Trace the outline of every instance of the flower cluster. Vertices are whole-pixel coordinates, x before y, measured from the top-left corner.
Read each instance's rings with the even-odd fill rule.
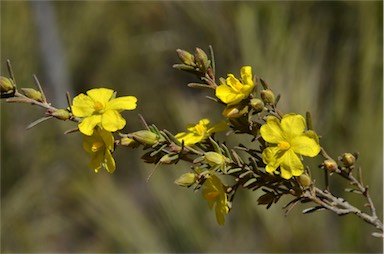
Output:
[[[85,94],[82,93],[74,98],[71,108],[73,115],[82,119],[78,126],[81,133],[84,134],[84,148],[91,156],[91,160],[90,167],[97,172],[101,167],[105,167],[106,170],[111,173],[115,170],[115,162],[112,156],[112,153],[114,149],[114,139],[112,132],[123,129],[126,124],[126,120],[121,116],[120,112],[124,110],[132,110],[136,108],[137,99],[133,96],[127,96],[116,98],[116,94],[113,90],[104,88],[89,89]]]
[[[96,172],[103,168],[111,174],[116,170],[116,164],[112,154],[118,146],[133,148],[142,147],[146,151],[142,158],[144,162],[159,165],[175,164],[181,161],[191,164],[190,171],[177,178],[175,182],[179,186],[192,188],[196,191],[202,188],[202,196],[208,203],[209,208],[214,210],[218,225],[223,225],[229,212],[238,189],[260,190],[264,192],[257,200],[257,204],[269,207],[286,195],[291,195],[295,198],[285,206],[287,212],[299,202],[314,202],[315,206],[302,211],[308,213],[325,208],[340,215],[353,213],[383,232],[383,225],[377,216],[366,186],[362,183],[361,172],[359,167],[359,181],[353,175],[358,157],[357,153],[344,153],[336,160],[329,156],[320,145],[319,137],[313,130],[309,113],[304,117],[296,113],[284,114],[277,106],[280,96],[276,95],[262,78],[253,75],[251,66],[243,66],[240,70],[240,78],[236,78],[234,74],[228,74],[226,78],[219,78],[220,84],[216,83],[215,68],[212,48],[209,57],[202,49],[196,48],[194,54],[178,48],[177,53],[182,63],[173,65],[176,68],[194,74],[204,83],[189,83],[192,88],[208,88],[216,98],[209,97],[223,107],[222,115],[226,118],[213,125],[206,117],[194,124],[187,125],[187,131],[174,134],[166,130],[160,130],[153,124],[149,124],[141,117],[145,129],[125,134],[120,132],[126,126],[126,120],[119,114],[125,110],[132,110],[136,108],[137,98],[133,96],[116,97],[116,92],[106,88],[96,88],[80,94],[74,98],[67,109],[56,109],[48,103],[43,91],[37,81],[38,89],[26,88],[17,89],[14,77],[0,79],[1,95],[8,102],[22,102],[47,108],[46,116],[30,124],[28,128],[32,127],[43,121],[52,118],[77,122],[79,130],[83,136],[83,149],[92,157],[88,166]],[[371,211],[371,216],[352,206],[346,201],[331,194],[328,184],[328,175],[337,174],[350,182],[353,188],[349,191],[363,195]],[[319,167],[325,171],[327,192],[315,186],[315,181],[311,179],[310,167],[303,165],[303,156],[314,157],[320,155],[325,159]],[[232,148],[226,141],[221,141],[215,133],[228,130],[227,135],[244,134],[251,138],[251,145],[238,144]],[[119,138],[113,137],[115,132],[119,133]]]

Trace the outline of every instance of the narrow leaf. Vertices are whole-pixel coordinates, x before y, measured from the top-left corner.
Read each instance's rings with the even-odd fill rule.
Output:
[[[53,117],[51,116],[45,116],[47,117],[43,117],[35,121],[28,125],[26,129],[29,129],[37,125],[38,124],[39,124]]]
[[[303,210],[302,213],[305,214],[311,213],[319,210],[320,210],[325,208],[321,206],[318,206],[309,208]]]
[[[244,182],[243,187],[245,187],[245,188],[249,186],[257,181],[257,179],[253,178],[249,179],[245,184]]]

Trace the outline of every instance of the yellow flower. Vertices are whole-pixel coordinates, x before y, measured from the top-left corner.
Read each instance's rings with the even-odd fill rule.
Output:
[[[304,132],[306,126],[304,117],[296,114],[285,114],[281,121],[277,118],[273,116],[268,116],[266,123],[260,128],[260,132],[263,139],[271,145],[264,150],[261,157],[266,165],[266,171],[272,174],[280,165],[281,176],[286,179],[301,175],[304,171],[304,167],[302,163],[300,155],[315,157],[320,151],[319,140],[317,134],[313,131],[308,131]]]
[[[210,123],[210,121],[206,118],[201,120],[195,125],[188,125],[186,129],[190,132],[182,132],[175,135],[175,136],[181,143],[184,139],[184,145],[188,146],[193,145],[202,141],[207,138],[213,133],[225,130],[227,126],[227,125],[226,121],[222,121],[215,125],[209,128],[208,127]]]
[[[125,110],[132,110],[136,108],[137,99],[133,96],[127,96],[116,98],[114,98],[114,91],[110,89],[102,88],[87,90],[87,95],[83,94],[83,93],[77,96],[73,99],[72,112],[77,117],[83,118],[81,123],[79,125],[79,130],[84,134],[89,136],[93,134],[95,126],[99,125],[107,131],[112,132],[122,129],[126,123],[125,119],[121,116],[119,112]]]
[[[104,167],[109,173],[113,173],[116,167],[114,159],[111,154],[114,148],[114,139],[113,134],[103,129],[96,128],[92,136],[84,135],[83,147],[87,153],[91,154],[91,161],[89,165],[90,168],[95,170],[96,174],[100,168]]]
[[[225,84],[219,85],[216,89],[216,96],[223,102],[229,105],[237,104],[242,100],[248,97],[254,88],[254,84],[252,76],[252,68],[249,66],[242,67],[240,72],[241,74],[241,81],[236,78],[233,74],[228,74]]]
[[[208,204],[211,210],[215,205],[215,211],[216,217],[218,224],[223,225],[225,221],[225,220],[224,216],[228,214],[229,211],[227,195],[224,189],[224,187],[220,179],[215,175],[210,175],[206,180],[204,183],[205,189],[203,189],[202,194],[204,198],[208,201]]]

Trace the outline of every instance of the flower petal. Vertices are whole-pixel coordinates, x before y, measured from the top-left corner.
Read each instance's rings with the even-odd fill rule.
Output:
[[[107,131],[104,129],[102,129],[98,128],[98,132],[100,135],[100,139],[102,139],[104,143],[106,148],[111,151],[113,151],[114,147],[114,138],[111,132]]]
[[[289,141],[295,137],[300,135],[304,132],[306,124],[303,116],[295,114],[286,114],[281,121],[281,128],[284,133],[285,133],[286,137],[288,140],[286,141]]]
[[[282,157],[281,160],[280,171],[281,169],[281,176],[286,179],[290,179],[292,176],[297,176],[301,175],[304,171],[304,167],[298,155],[291,149],[287,151],[286,151]]]
[[[73,103],[71,107],[72,111],[73,114],[78,117],[84,117],[91,116],[95,110],[94,107],[94,101],[88,96],[82,93],[81,93],[73,99]]]
[[[120,113],[115,110],[106,110],[102,116],[101,120],[101,124],[104,129],[110,132],[114,132],[123,128],[125,127],[126,121],[120,114]]]
[[[119,97],[115,99],[110,100],[107,104],[106,106],[106,110],[115,110],[119,111],[126,110],[132,110],[136,108],[136,106],[137,98],[133,96],[125,96],[123,97]]]
[[[225,203],[217,203],[215,208],[215,212],[217,223],[220,225],[224,225],[225,223],[225,217],[224,215],[228,214],[228,208]]]
[[[109,173],[113,173],[115,171],[116,167],[115,161],[109,149],[106,149],[105,151],[104,160],[104,164],[105,168]]]
[[[315,157],[320,151],[320,146],[314,138],[313,140],[313,135],[309,136],[305,133],[301,134],[303,135],[298,136],[291,140],[291,146],[294,152],[305,156],[311,157]]]
[[[277,147],[268,147],[266,148],[265,148],[262,154],[262,157],[263,161],[266,165],[266,170],[268,173],[272,173],[273,172],[279,167],[281,159],[278,155],[278,154],[280,151],[281,150]]]
[[[241,77],[244,83],[253,87],[254,86],[252,72],[252,67],[250,66],[243,66],[240,71]]]
[[[105,88],[96,88],[87,91],[87,94],[93,101],[102,103],[104,106],[110,100],[114,92],[113,90]]]
[[[102,164],[104,160],[104,150],[93,153],[91,160],[89,164],[89,167],[95,171],[97,174],[98,170],[102,167]]]
[[[184,145],[188,146],[193,145],[202,141],[205,137],[206,136],[198,135],[197,135],[193,133],[188,133],[182,132],[184,133],[180,133],[175,136],[181,143],[183,139],[184,141]]]
[[[86,135],[90,136],[93,134],[95,126],[101,122],[101,115],[93,115],[83,119],[81,123],[78,125],[80,132]]]
[[[217,97],[223,102],[227,104],[235,104],[239,102],[245,97],[244,94],[239,93],[233,90],[234,89],[227,85],[221,85],[216,88],[216,97]]]
[[[277,144],[282,141],[286,141],[284,134],[281,128],[279,119],[273,116],[268,116],[266,124],[262,125],[260,129],[260,133],[263,139],[267,142],[273,144]]]
[[[224,131],[228,126],[228,125],[227,121],[222,121],[214,125],[210,128],[207,131],[208,134],[212,134],[212,133]]]

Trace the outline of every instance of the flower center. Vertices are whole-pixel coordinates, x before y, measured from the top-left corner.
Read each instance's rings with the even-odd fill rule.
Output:
[[[204,135],[206,130],[206,127],[202,124],[197,124],[195,127],[195,132],[200,135]]]
[[[241,92],[243,87],[243,84],[239,81],[237,80],[233,85],[234,89],[238,92]]]
[[[290,147],[290,146],[289,142],[283,141],[281,141],[278,145],[279,149],[285,151],[289,149]]]
[[[100,102],[99,101],[95,101],[94,104],[94,108],[96,112],[101,113],[102,113],[103,109],[104,109],[104,105]]]
[[[104,146],[104,143],[102,142],[96,142],[92,143],[91,151],[93,152],[97,152],[101,150],[100,149]]]

